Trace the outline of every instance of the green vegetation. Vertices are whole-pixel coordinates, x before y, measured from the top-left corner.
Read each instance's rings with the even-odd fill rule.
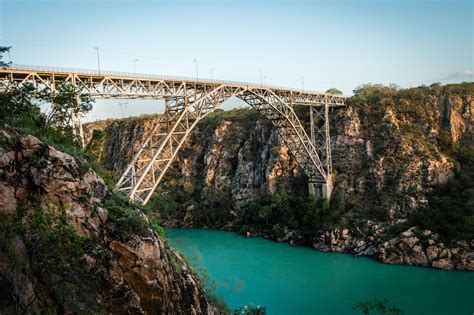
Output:
[[[183,206],[191,201],[200,198],[201,189],[197,189],[194,185],[188,182],[181,183],[176,180],[168,180],[153,196],[150,201],[146,206],[148,217],[156,217],[159,222],[161,218],[183,220],[186,212]],[[229,223],[232,218],[231,212],[233,208],[232,195],[228,187],[218,191],[203,192],[203,196],[198,204],[192,204],[189,209],[189,213],[192,214],[193,222],[198,226],[204,227],[209,226],[222,228]],[[178,178],[170,174],[166,174],[168,178]]]
[[[30,82],[22,85],[16,85],[4,91],[0,95],[0,123],[4,123],[16,127],[22,127],[27,131],[35,131],[39,134],[49,134],[68,133],[72,134],[72,130],[70,126],[72,116],[86,113],[92,109],[92,99],[86,95],[79,94],[71,83],[67,82],[57,82],[57,92],[46,90],[38,91]],[[40,108],[41,104],[52,104],[51,109],[47,114],[42,112]]]
[[[240,308],[233,311],[232,314],[235,315],[265,315],[266,313],[266,308],[265,306],[261,306],[259,305],[255,306],[251,304],[252,305],[246,305]]]
[[[213,128],[224,119],[231,122],[235,121],[242,122],[246,122],[253,123],[260,115],[256,110],[250,107],[245,107],[243,108],[237,108],[225,111],[221,109],[217,109],[212,112],[205,117],[200,123],[199,125]]]
[[[428,206],[423,208],[409,216],[408,225],[412,226],[416,225],[424,229],[428,229],[437,233],[446,241],[453,240],[470,240],[474,239],[474,144],[463,146],[457,146],[452,153],[459,165],[454,178],[450,180],[445,184],[436,186],[432,192],[428,193],[428,198],[429,202]]]
[[[264,196],[252,202],[242,219],[242,233],[247,228],[252,232],[271,231],[274,236],[279,237],[283,237],[284,226],[294,229],[300,229],[303,234],[310,234],[318,230],[322,227],[324,219],[327,215],[327,203],[310,198],[288,196],[284,190],[278,190],[275,194]]]
[[[145,216],[138,211],[139,207],[133,204],[123,195],[114,195],[104,201],[102,205],[106,210],[107,208],[109,214],[107,218],[107,226],[109,229],[110,233],[119,239],[123,242],[128,242],[132,241],[134,237],[139,236],[145,237],[149,235],[149,224]]]
[[[86,152],[79,146],[79,139],[75,137],[71,125],[71,115],[83,115],[92,109],[93,100],[88,95],[80,95],[70,83],[66,82],[58,82],[58,90],[54,93],[45,90],[41,91],[37,91],[32,84],[16,85],[0,93],[0,125],[6,125],[14,128],[20,132],[33,135],[42,141],[53,146],[58,150],[72,155],[84,172],[92,167],[104,180],[111,187],[113,184],[112,174],[99,164],[91,152]],[[41,111],[41,105],[50,105],[54,104],[49,112],[45,113]]]
[[[27,255],[22,254],[22,252],[7,251],[8,263],[7,267],[14,275],[18,269],[25,273],[35,275],[44,287],[48,289],[49,294],[56,300],[56,312],[62,313],[68,310],[81,310],[86,313],[94,313],[106,310],[107,304],[99,303],[95,300],[95,293],[101,286],[100,278],[91,270],[85,270],[78,262],[82,261],[84,255],[95,245],[87,238],[79,236],[68,223],[68,219],[65,212],[61,210],[55,212],[51,210],[45,211],[39,208],[29,211],[19,208],[15,217],[5,216],[0,221],[0,229],[2,233],[0,240],[0,248],[7,248],[12,236],[19,235],[24,243]],[[18,281],[12,284],[15,290],[23,285],[22,280],[18,278]],[[28,305],[21,311],[27,313]],[[28,297],[33,301],[37,296]],[[22,304],[16,306],[22,309]]]
[[[338,90],[340,89],[335,88],[331,88],[327,90],[326,93],[333,94],[341,95],[343,94],[342,91]]]
[[[6,47],[0,46],[0,67],[5,68],[7,67],[12,63],[10,62],[7,63],[2,60],[3,58],[3,54],[9,52],[11,48],[12,47]]]
[[[372,301],[361,301],[355,304],[352,308],[354,311],[358,311],[364,315],[374,314],[385,315],[401,315],[405,313],[399,308],[395,306],[388,306],[389,301],[385,298],[382,299],[375,299]]]
[[[77,92],[73,90],[70,84],[64,83],[55,94],[45,91],[38,92],[31,84],[16,86],[0,93],[0,125],[8,125],[23,133],[34,135],[42,141],[53,146],[57,149],[73,156],[85,173],[91,166],[99,175],[103,177],[107,184],[112,184],[112,174],[99,164],[91,153],[83,151],[79,146],[78,139],[74,137],[73,131],[68,116],[68,112],[74,112],[75,114],[84,113],[91,109],[92,101],[89,97],[79,97]],[[51,102],[66,107],[68,111],[54,109],[48,114],[43,113],[39,107],[43,104],[50,104]]]

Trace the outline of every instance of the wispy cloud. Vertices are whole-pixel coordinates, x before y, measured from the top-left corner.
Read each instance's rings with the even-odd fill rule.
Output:
[[[463,71],[459,71],[451,73],[447,76],[431,80],[429,80],[433,82],[438,81],[442,82],[447,81],[457,81],[462,80],[473,81],[474,79],[474,71],[472,70],[461,70]]]

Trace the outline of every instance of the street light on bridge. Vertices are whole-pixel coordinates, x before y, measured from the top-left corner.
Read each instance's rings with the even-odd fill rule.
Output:
[[[304,79],[301,75],[300,80],[301,78],[301,90],[303,94],[304,91]]]
[[[196,81],[198,81],[198,68],[197,61],[199,60],[195,59],[193,60],[195,64],[196,77]]]
[[[136,59],[135,59],[134,58],[133,63],[134,74],[136,74],[136,62],[140,60]]]
[[[260,69],[258,69],[260,78],[260,86],[262,87],[263,86],[262,77],[262,70]]]
[[[263,81],[263,85],[266,86],[266,78],[269,76],[265,75],[264,74]]]
[[[96,50],[97,54],[98,72],[100,76],[100,62],[99,51],[99,47],[97,46],[93,48]]]
[[[216,69],[212,67],[210,69],[210,75],[212,81],[213,79],[213,71]]]

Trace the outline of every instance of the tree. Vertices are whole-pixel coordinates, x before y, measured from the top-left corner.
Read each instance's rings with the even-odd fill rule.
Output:
[[[369,84],[364,84],[359,86],[353,91],[355,95],[360,96],[368,97],[371,96],[376,96],[382,94],[391,95],[395,95],[395,94],[399,89],[398,85],[392,84],[388,85],[390,86],[386,86],[382,84],[375,84],[367,83]]]
[[[31,83],[19,84],[14,84],[10,87],[0,92],[0,124],[5,124],[28,131],[30,133],[37,135],[47,135],[47,137],[56,137],[56,141],[78,141],[71,136],[71,123],[72,117],[86,113],[92,109],[93,99],[87,95],[81,95],[77,90],[75,86],[68,82],[64,82],[57,85],[56,91],[52,92],[48,90],[37,90]],[[52,104],[52,110],[46,114],[41,110],[41,104]]]
[[[33,85],[28,83],[20,86],[15,86],[0,93],[0,122],[9,124],[10,125],[20,125],[26,127],[40,127],[44,122],[44,115],[40,112],[41,95],[36,90]]]
[[[46,125],[58,128],[63,128],[70,125],[73,117],[76,116],[87,113],[93,108],[93,99],[89,95],[79,94],[75,86],[68,82],[63,83],[58,85],[57,92],[45,92],[44,98],[52,104],[52,110],[46,115]]]
[[[331,88],[327,90],[326,93],[333,94],[341,95],[343,94],[342,91],[338,90],[340,89],[335,88]]]
[[[10,67],[8,66],[12,63],[10,62],[7,63],[2,60],[3,58],[3,54],[10,51],[11,47],[6,47],[0,46],[0,67],[5,68]]]

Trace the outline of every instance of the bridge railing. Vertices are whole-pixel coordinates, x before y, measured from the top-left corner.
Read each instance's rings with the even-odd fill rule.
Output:
[[[150,79],[170,81],[182,81],[206,83],[224,84],[257,87],[261,87],[278,90],[292,91],[293,92],[307,94],[333,95],[316,91],[304,91],[296,89],[279,86],[263,84],[259,84],[250,82],[227,80],[221,80],[202,78],[180,76],[162,75],[113,71],[94,70],[90,69],[74,68],[58,67],[44,66],[30,65],[12,64],[6,69],[26,71],[39,71],[63,73],[74,73],[86,75],[103,75],[125,77],[141,79]]]

